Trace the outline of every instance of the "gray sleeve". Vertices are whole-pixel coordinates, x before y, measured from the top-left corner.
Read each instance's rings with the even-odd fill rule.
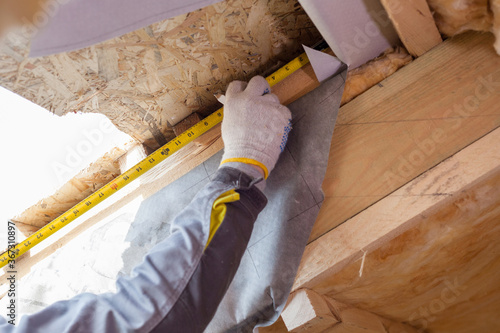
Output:
[[[55,303],[37,313],[23,317],[18,326],[9,325],[4,318],[0,318],[0,332],[24,332],[28,333],[63,332],[202,332],[213,316],[238,267],[241,257],[245,250],[257,216],[267,203],[265,196],[254,186],[256,181],[244,173],[232,168],[221,168],[213,181],[200,191],[188,206],[174,219],[171,236],[158,244],[146,255],[143,262],[134,269],[130,277],[120,278],[117,282],[117,293],[100,295],[88,294],[81,294],[69,300]],[[222,223],[206,248],[209,233],[212,204],[222,194],[234,188],[240,195],[240,201],[226,204],[227,211]]]

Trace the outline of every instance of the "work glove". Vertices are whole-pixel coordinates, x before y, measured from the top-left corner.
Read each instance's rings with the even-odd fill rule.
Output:
[[[239,162],[259,166],[264,172],[264,178],[267,178],[274,167],[281,153],[284,149],[288,138],[288,134],[291,129],[291,113],[288,108],[280,104],[278,97],[270,92],[270,87],[267,81],[261,76],[254,76],[249,83],[238,81],[234,81],[230,83],[227,89],[225,98],[224,113],[222,124],[222,137],[225,147],[221,165],[230,162]]]

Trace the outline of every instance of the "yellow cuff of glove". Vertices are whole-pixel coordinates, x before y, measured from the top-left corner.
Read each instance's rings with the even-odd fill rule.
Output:
[[[264,179],[267,179],[269,174],[269,172],[266,166],[262,163],[256,160],[248,158],[231,158],[223,160],[220,164],[222,164],[232,162],[237,162],[244,163],[257,166],[261,168],[264,172]]]

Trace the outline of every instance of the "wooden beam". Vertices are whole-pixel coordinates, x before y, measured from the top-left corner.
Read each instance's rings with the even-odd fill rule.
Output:
[[[500,330],[500,322],[495,317],[500,305],[500,286],[498,282],[500,269],[500,244],[497,240],[500,236],[500,140],[500,128],[488,134],[346,222],[308,245],[305,251],[293,289],[309,288],[325,295],[334,295],[336,299],[419,328],[439,332],[476,332]]]
[[[395,0],[381,0],[381,1],[389,16],[401,40],[409,52],[414,56],[420,56],[442,42],[442,39],[426,0],[409,0],[405,1]]]
[[[498,147],[500,140],[500,129],[497,129],[445,161],[433,168],[344,223],[307,246],[298,273],[293,289],[310,288],[322,283],[323,278],[336,273],[349,262],[363,258],[364,253],[377,248],[388,240],[396,237],[410,229],[419,223],[426,217],[425,212],[439,204],[449,204],[448,199],[461,192],[462,188],[472,183],[488,173],[496,170],[500,165],[500,151],[492,147]]]
[[[286,80],[282,81],[277,84],[272,88],[272,92],[278,96],[282,104],[287,105],[315,89],[315,88],[319,87],[320,83],[315,76],[314,71],[310,63],[309,63],[292,74],[294,79],[290,80]]]
[[[320,332],[343,333],[387,333],[389,328],[393,329],[398,328],[399,333],[417,333],[416,329],[408,325],[402,324],[366,311],[351,306],[320,294],[308,289],[301,289],[291,294],[288,302],[281,316],[289,332]]]
[[[282,314],[283,320],[289,332],[299,333],[300,332],[320,332],[338,323],[339,321],[332,313],[326,300],[320,295],[313,291],[305,289],[302,289],[290,295],[288,303],[285,310]]]
[[[493,35],[472,32],[449,39],[398,71],[393,75],[344,106],[340,110],[332,140],[329,161],[323,187],[325,198],[311,236],[312,241],[357,214],[500,125],[500,59],[491,46]]]

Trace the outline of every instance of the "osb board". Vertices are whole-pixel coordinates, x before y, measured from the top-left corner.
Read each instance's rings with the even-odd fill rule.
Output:
[[[340,109],[330,151],[329,161],[323,186],[325,198],[311,236],[312,241],[372,205],[392,192],[500,125],[500,88],[500,58],[492,47],[493,35],[470,32],[447,40],[401,69],[391,76],[345,105]]]
[[[104,114],[121,130],[153,148],[158,146],[152,139],[154,135],[159,142],[174,136],[169,127],[195,111],[206,113],[214,111],[217,102],[213,94],[224,90],[229,82],[235,79],[245,80],[257,74],[265,73],[282,65],[301,52],[301,44],[312,45],[321,37],[304,12],[295,0],[228,0],[190,13],[156,23],[128,34],[82,50],[34,59],[27,59],[29,41],[20,35],[3,46],[0,53],[0,85],[59,115],[71,112],[96,112]]]

